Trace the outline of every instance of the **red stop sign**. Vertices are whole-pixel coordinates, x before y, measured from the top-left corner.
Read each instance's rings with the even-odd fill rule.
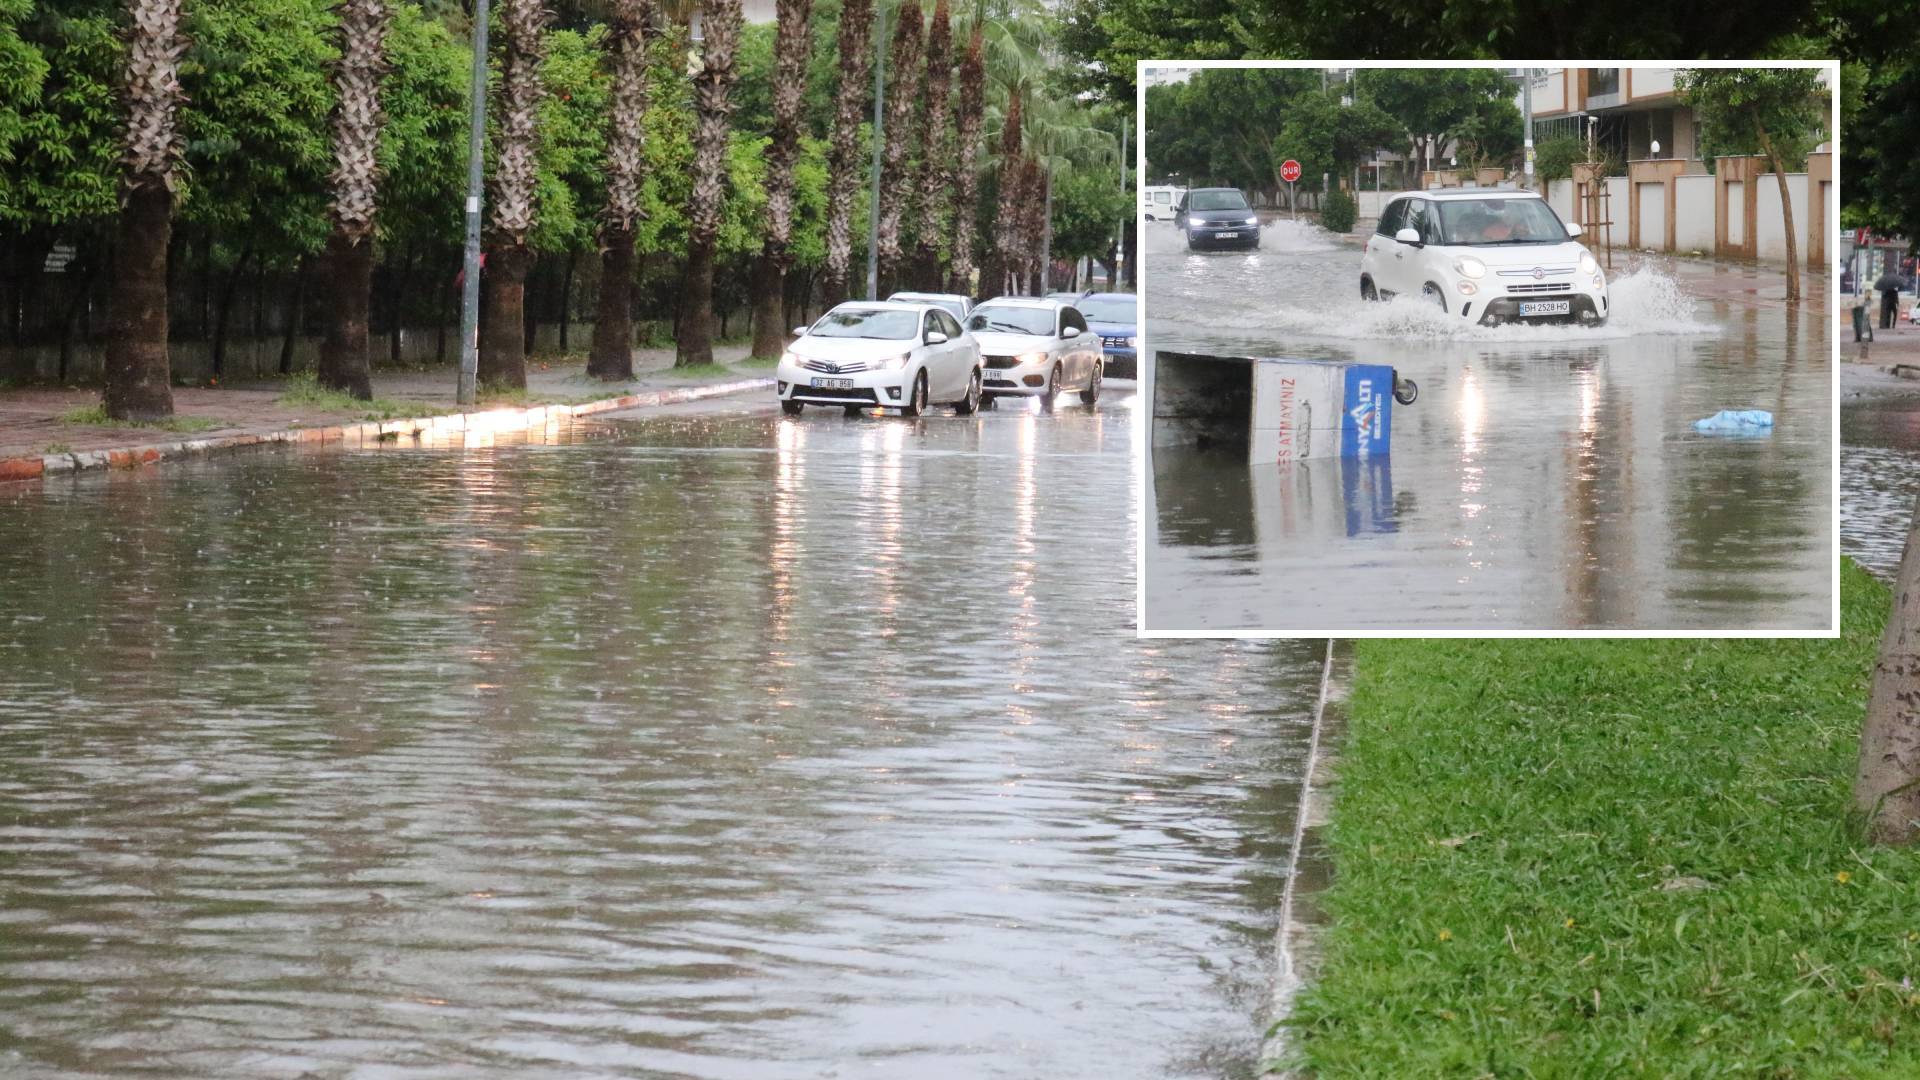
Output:
[[[1291,159],[1283,161],[1280,170],[1280,176],[1283,181],[1291,183],[1297,181],[1301,175],[1301,167],[1298,161]]]

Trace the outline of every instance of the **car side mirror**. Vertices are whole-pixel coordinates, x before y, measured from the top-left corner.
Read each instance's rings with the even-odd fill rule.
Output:
[[[1069,339],[1078,337],[1082,331],[1077,327],[1073,327],[1069,326],[1063,330],[1060,335],[1063,339]]]
[[[1414,246],[1423,246],[1420,234],[1417,230],[1411,227],[1406,227],[1396,231],[1395,238],[1397,242]]]
[[[1577,237],[1581,235],[1583,230],[1579,223],[1575,222],[1570,222],[1565,224],[1569,237]]]
[[[924,338],[927,345],[937,345],[946,343],[949,339],[945,333],[938,331],[929,331]]]
[[[809,328],[805,326],[797,326],[793,328],[793,333],[797,336],[804,336]]]

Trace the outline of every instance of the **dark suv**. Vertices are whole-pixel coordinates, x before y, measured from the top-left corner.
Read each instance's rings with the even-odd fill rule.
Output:
[[[1251,249],[1259,246],[1260,220],[1238,188],[1198,188],[1187,191],[1176,208],[1173,223],[1185,233],[1189,250],[1205,247],[1237,247]]]

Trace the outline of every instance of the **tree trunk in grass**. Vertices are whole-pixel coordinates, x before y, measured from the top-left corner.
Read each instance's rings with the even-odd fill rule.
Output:
[[[328,311],[316,374],[318,384],[362,400],[372,399],[369,360],[369,314],[374,257],[371,239],[355,242],[337,228],[330,234],[320,261]]]
[[[225,377],[225,356],[234,299],[246,266],[253,254],[252,240],[248,240],[235,264],[229,272],[223,285],[217,304],[217,312],[211,349],[212,373],[216,381]]]
[[[126,107],[123,147],[122,197],[113,262],[110,339],[107,348],[103,408],[114,419],[142,421],[163,419],[173,414],[168,346],[168,262],[174,189],[183,142],[176,122],[184,96],[178,76],[179,62],[187,46],[181,30],[183,0],[127,0],[128,25],[121,91]]]
[[[766,235],[761,253],[753,270],[752,357],[774,359],[784,351],[787,335],[781,310],[786,272],[790,266],[795,194],[794,165],[801,151],[801,107],[803,102],[810,49],[811,0],[777,0],[776,64],[772,85],[773,120],[770,143],[766,151]]]
[[[878,255],[879,297],[883,298],[901,286],[905,269],[900,227],[915,190],[915,176],[910,164],[914,141],[913,113],[920,95],[920,61],[922,49],[923,16],[918,0],[905,0],[896,7],[894,32],[889,47],[880,186],[880,209],[876,240]]]
[[[640,201],[644,172],[644,118],[647,105],[646,68],[647,32],[653,0],[614,0],[603,45],[611,84],[606,158],[607,194],[601,217],[601,279],[587,373],[603,380],[626,381],[634,376],[632,312],[635,229],[641,213]]]
[[[729,120],[735,104],[730,99],[742,18],[740,0],[709,0],[704,6],[704,49],[692,81],[695,110],[693,181],[687,210],[689,252],[675,362],[676,368],[713,364],[713,281],[715,248],[725,194],[725,170]]]
[[[1771,170],[1777,181],[1783,214],[1787,280],[1786,299],[1790,305],[1800,299],[1800,274],[1793,214],[1786,173],[1782,160],[1765,127],[1756,118],[1755,129],[1762,149],[1769,161]]]
[[[871,70],[869,46],[873,15],[873,0],[844,0],[837,33],[840,79],[837,89],[828,158],[825,282],[823,302],[829,307],[847,299],[852,242],[852,214],[859,183],[859,128]]]
[[[482,307],[483,320],[480,334],[477,377],[480,384],[489,387],[517,390],[526,388],[526,368],[525,283],[535,256],[524,245],[497,249],[489,253],[482,281],[485,297]]]
[[[1870,840],[1880,844],[1909,845],[1920,839],[1920,505],[1916,510],[1893,587],[1893,606],[1881,639],[1872,677],[1866,717],[1862,727],[1858,768],[1854,788],[1854,806],[1866,817]]]
[[[283,376],[292,374],[296,347],[303,325],[308,277],[311,271],[311,260],[303,256],[298,262],[290,288],[287,314],[278,372]]]

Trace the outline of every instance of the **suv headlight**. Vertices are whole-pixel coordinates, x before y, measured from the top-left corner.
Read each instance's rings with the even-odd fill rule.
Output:
[[[875,366],[877,370],[897,370],[903,368],[910,359],[910,352],[883,358],[877,362]]]
[[[1579,263],[1580,270],[1584,273],[1596,276],[1600,270],[1597,262],[1590,252],[1582,251]]]
[[[1469,255],[1457,258],[1453,264],[1455,271],[1465,277],[1478,280],[1486,275],[1487,266],[1477,258]]]

